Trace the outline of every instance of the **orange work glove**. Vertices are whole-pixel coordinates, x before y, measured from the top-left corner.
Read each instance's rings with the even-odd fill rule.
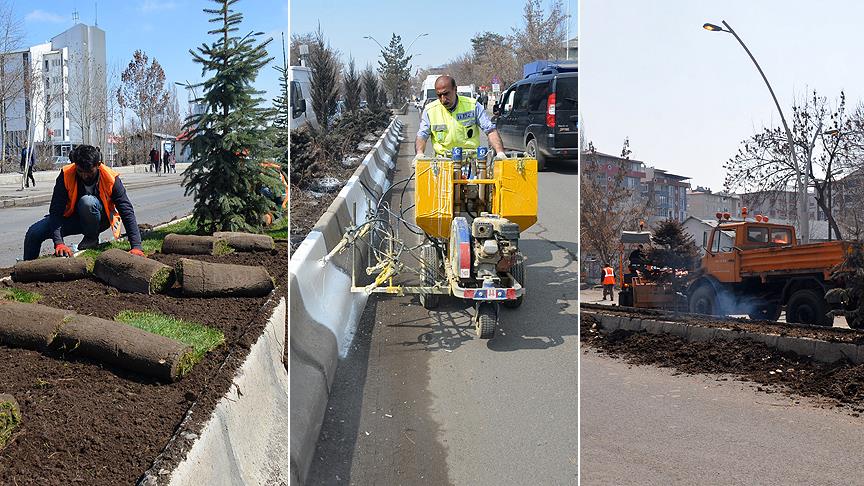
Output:
[[[140,249],[136,248],[132,248],[134,249],[130,249],[129,252],[130,254],[142,257],[146,257],[145,256],[144,252]]]
[[[59,243],[55,245],[55,256],[62,257],[73,257],[73,253],[70,248],[63,243]]]

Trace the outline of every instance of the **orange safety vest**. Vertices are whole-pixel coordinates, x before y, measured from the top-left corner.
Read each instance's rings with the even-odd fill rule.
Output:
[[[116,177],[118,173],[107,167],[103,163],[99,165],[98,196],[102,203],[107,215],[113,235],[115,240],[119,238],[121,233],[120,228],[121,219],[111,198]],[[78,197],[78,189],[76,169],[75,164],[73,163],[63,167],[62,171],[64,184],[68,194],[68,199],[63,216],[69,218],[75,213],[75,207]]]
[[[604,276],[602,282],[603,285],[614,285],[615,283],[614,271],[612,267],[603,267]]]

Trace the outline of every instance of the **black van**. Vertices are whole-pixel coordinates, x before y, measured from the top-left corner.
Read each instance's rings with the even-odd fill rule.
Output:
[[[548,159],[562,159],[576,161],[578,157],[578,115],[577,108],[578,72],[575,67],[564,65],[549,65],[540,72],[532,74],[510,86],[502,95],[499,102],[494,105],[493,112],[497,115],[496,124],[505,149],[523,151],[538,159],[538,169],[543,170]]]

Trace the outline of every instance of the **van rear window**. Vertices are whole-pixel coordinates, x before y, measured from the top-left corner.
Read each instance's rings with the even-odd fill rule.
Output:
[[[560,77],[557,79],[556,90],[556,108],[564,110],[577,110],[578,96],[578,77]]]

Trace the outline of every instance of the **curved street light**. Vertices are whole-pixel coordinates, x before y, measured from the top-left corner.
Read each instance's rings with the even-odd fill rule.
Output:
[[[373,41],[377,44],[379,45],[379,46],[382,50],[386,50],[383,45],[379,42],[373,37],[369,35],[365,36],[362,37],[365,39],[369,39]]]
[[[411,48],[417,40],[421,37],[427,36],[430,34],[428,33],[421,33],[411,42],[405,52],[406,57],[407,55],[410,51]]]
[[[732,34],[748,55],[756,67],[766,85],[778,111],[785,130],[793,164],[797,173],[798,204],[797,205],[799,224],[802,233],[801,238],[804,243],[809,242],[809,221],[806,192],[806,179],[803,174],[803,171],[799,164],[794,146],[792,133],[787,123],[782,109],[766,76],[757,61],[743,41],[724,19],[722,23],[725,28],[709,23],[703,24],[703,29],[713,32],[726,32]]]

